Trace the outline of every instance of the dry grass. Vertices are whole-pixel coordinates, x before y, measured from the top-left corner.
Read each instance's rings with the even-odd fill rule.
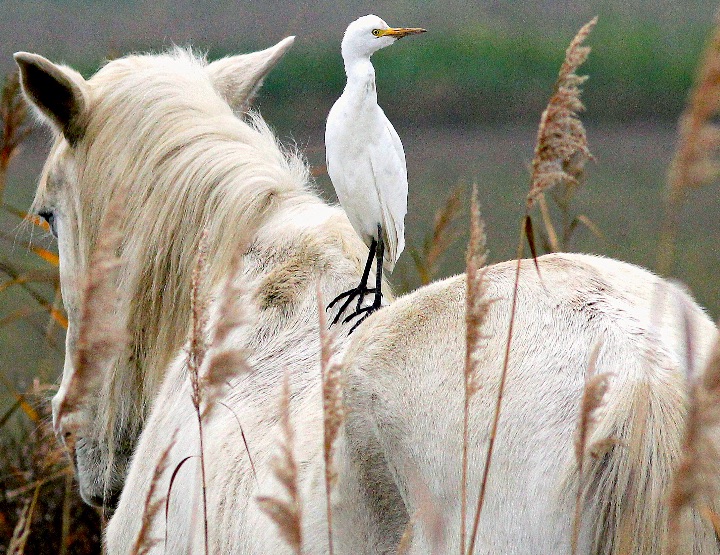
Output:
[[[2,123],[2,135],[0,139],[0,202],[3,198],[6,182],[7,169],[23,143],[30,133],[30,129],[27,123],[28,107],[20,91],[19,74],[15,70],[7,76],[0,97],[0,116]]]
[[[586,160],[590,158],[585,131],[577,115],[582,106],[579,98],[580,86],[586,78],[576,76],[575,72],[588,56],[589,48],[581,46],[596,23],[596,17],[580,29],[569,45],[564,62],[561,67],[553,95],[541,117],[532,167],[531,185],[521,226],[509,323],[503,363],[478,500],[467,555],[473,555],[477,533],[489,476],[509,364],[517,304],[521,262],[524,252],[524,243],[527,238],[534,259],[536,259],[534,235],[530,211],[537,199],[547,190],[562,183],[576,183]]]
[[[694,508],[707,518],[717,528],[718,516],[715,512],[720,494],[720,447],[717,440],[720,429],[720,339],[715,344],[710,358],[701,376],[691,385],[689,405],[682,451],[683,455],[675,475],[669,499],[669,522],[670,526],[668,536],[670,555],[679,555],[683,537],[691,531],[687,529],[689,523],[686,518],[689,510]]]
[[[580,29],[566,50],[566,56],[559,72],[554,91],[542,116],[538,130],[535,153],[532,163],[531,187],[527,199],[527,205],[531,208],[539,195],[556,186],[563,184],[577,185],[583,173],[585,162],[592,158],[587,143],[587,139],[584,127],[577,114],[585,108],[580,100],[581,86],[588,77],[576,75],[577,68],[587,59],[591,49],[582,45],[598,21],[594,18]]]
[[[245,435],[236,413],[227,405],[219,401],[224,389],[230,378],[251,371],[245,350],[228,344],[233,332],[249,322],[245,307],[248,295],[245,289],[236,282],[242,267],[241,250],[240,246],[233,257],[230,271],[224,281],[220,292],[218,317],[211,344],[207,342],[209,295],[210,285],[207,281],[207,267],[208,233],[205,229],[201,235],[198,258],[192,275],[191,306],[191,332],[187,357],[187,364],[191,387],[191,396],[198,424],[201,476],[204,544],[205,554],[209,553],[209,529],[207,509],[207,485],[203,422],[216,405],[222,405],[232,412],[237,420],[251,467],[255,476],[255,468]]]
[[[25,538],[25,553],[39,554],[78,553],[99,553],[101,541],[99,514],[80,499],[76,487],[68,488],[68,483],[73,484],[73,469],[69,467],[65,451],[56,441],[49,419],[46,388],[36,384],[30,392],[22,394],[23,401],[33,410],[25,412],[15,432],[6,429],[0,443],[0,451],[4,454],[0,459],[0,544],[9,547],[13,533],[22,517],[24,508],[30,504],[37,493],[34,510],[26,515],[23,531]]]
[[[582,180],[585,163],[591,158],[584,129],[577,115],[583,109],[579,89],[586,78],[575,75],[578,67],[584,62],[590,49],[582,45],[595,23],[595,19],[582,28],[569,47],[553,95],[541,119],[532,167],[532,184],[527,199],[527,213],[538,204],[551,250],[563,250],[577,225],[594,225],[584,216],[571,216],[570,204]],[[36,514],[61,515],[60,524],[37,532],[44,537],[57,529],[61,552],[98,552],[99,538],[87,521],[90,510],[68,494],[71,471],[49,448],[54,440],[47,433],[37,443],[25,445],[14,460],[46,453],[46,462],[32,461],[33,470],[11,469],[14,487],[5,486],[0,505],[0,529],[7,529],[7,521],[15,522],[13,552],[41,552],[30,531]],[[226,382],[239,372],[250,372],[246,352],[228,347],[231,332],[248,321],[242,303],[236,300],[247,294],[230,278],[221,290],[220,314],[211,345],[205,340],[208,320],[203,246],[194,277],[191,344],[188,355],[194,403],[198,419],[203,487],[203,510],[207,512],[202,421],[219,401]],[[720,351],[718,347],[704,374],[692,390],[683,458],[676,479],[670,503],[671,538],[681,538],[686,523],[683,517],[693,506],[718,529],[719,516],[712,511],[719,492],[716,478],[720,472],[720,452],[712,440],[720,421]],[[716,180],[720,171],[717,156],[720,144],[720,129],[712,122],[720,110],[720,26],[711,40],[680,126],[680,143],[669,174],[669,203],[675,215],[687,191]],[[522,246],[533,230],[529,215],[523,220],[511,320],[483,478],[468,550],[466,546],[468,418],[472,399],[478,387],[475,357],[481,337],[479,330],[488,305],[483,291],[484,237],[474,193],[473,197],[470,244],[467,258],[466,355],[464,372],[465,392],[463,442],[461,553],[473,554],[490,469],[512,339]],[[64,411],[79,408],[91,382],[114,355],[124,331],[103,320],[114,311],[108,304],[119,262],[115,256],[121,237],[111,228],[101,233],[85,293],[86,327],[80,365],[91,379],[76,387]],[[285,375],[280,403],[281,453],[272,466],[286,498],[266,497],[258,499],[262,508],[278,526],[280,536],[297,553],[302,553],[302,508],[298,484],[298,466],[294,454],[294,433],[290,420],[290,381]],[[333,360],[332,335],[325,332],[324,311],[320,310],[325,472],[329,548],[332,555],[332,514],[330,496],[336,476],[333,466],[333,446],[344,417],[339,367]],[[435,217],[433,232],[413,258],[422,283],[429,283],[436,275],[440,260],[458,237],[454,226],[462,207],[460,190],[455,190]],[[607,376],[590,373],[581,403],[576,449],[579,479],[573,535],[573,553],[577,548],[588,437],[607,384]],[[0,155],[0,200],[3,192],[7,167],[27,133],[24,105],[18,98],[16,81],[8,81],[0,101],[4,127]],[[15,285],[22,287],[37,280],[56,280],[56,270],[28,275],[3,268]],[[152,487],[145,501],[143,530],[148,526],[161,501]],[[412,517],[398,547],[398,555],[409,550],[420,511]],[[36,301],[60,324],[63,316],[56,301],[37,296]],[[545,195],[551,195],[564,217],[561,231],[553,222]],[[16,409],[32,415],[24,395],[0,421],[4,424]],[[153,545],[155,540],[137,537],[136,554]],[[39,249],[35,253],[54,265],[53,254]],[[156,469],[155,483],[166,462],[167,451]],[[208,521],[205,513],[205,548],[208,553]],[[658,251],[661,257],[670,252],[667,245]],[[27,309],[16,316],[22,319],[33,312]],[[238,275],[239,259],[231,275]],[[240,426],[248,456],[250,451]],[[91,301],[102,296],[105,303]]]
[[[208,310],[205,284],[207,243],[208,231],[204,230],[201,237],[197,262],[193,272],[191,298],[191,331],[190,344],[187,356],[187,364],[192,390],[192,402],[197,416],[199,437],[202,499],[204,548],[205,555],[209,554],[207,502],[207,487],[204,450],[203,420],[202,415],[203,389],[201,385],[200,370],[207,352],[206,333],[208,319],[207,308]]]
[[[125,194],[121,190],[112,200],[103,218],[98,241],[92,254],[85,284],[83,288],[77,344],[72,376],[68,385],[66,394],[58,410],[58,419],[81,408],[89,393],[98,388],[107,370],[117,356],[126,348],[128,335],[124,316],[120,314],[121,294],[117,286],[117,277],[122,264],[118,254],[123,238],[123,232],[119,226],[125,201]]]
[[[321,351],[320,355],[322,388],[323,412],[324,433],[323,450],[325,469],[325,489],[329,555],[334,555],[334,548],[332,536],[332,511],[331,494],[338,475],[333,464],[334,445],[345,417],[345,411],[343,402],[342,366],[336,357],[337,353],[334,345],[336,336],[328,327],[324,301],[318,284],[317,293],[320,341]]]
[[[32,499],[26,502],[16,526],[7,551],[9,555],[22,555],[25,551],[27,540],[29,536],[34,513],[37,502],[40,489],[40,485],[36,485]]]
[[[29,222],[47,232],[49,228],[46,222],[37,216],[31,215],[8,204],[3,200],[8,169],[31,132],[28,122],[28,108],[20,89],[18,72],[13,72],[6,77],[0,96],[0,122],[2,134],[0,136],[0,205],[4,211],[13,216]],[[46,335],[51,346],[55,344],[53,329],[53,323],[57,323],[61,328],[67,329],[67,320],[61,308],[58,293],[52,301],[36,291],[31,285],[41,283],[54,283],[56,291],[59,291],[58,259],[57,254],[29,242],[24,246],[50,265],[48,269],[40,270],[20,271],[10,260],[1,260],[0,265],[0,272],[7,275],[10,279],[0,285],[0,293],[4,293],[16,287],[20,287],[33,298],[42,311],[49,313],[51,317],[46,328]],[[29,307],[23,307],[0,321],[0,326],[5,326],[17,320],[30,318],[39,310]],[[15,246],[18,242],[17,235],[0,232],[0,238],[10,244]]]
[[[272,462],[274,475],[281,485],[288,499],[283,499],[276,497],[262,496],[257,499],[260,507],[273,521],[276,525],[281,538],[293,551],[297,555],[302,555],[303,549],[302,520],[302,508],[299,487],[298,467],[294,452],[294,432],[290,419],[290,401],[291,397],[289,375],[285,373],[282,385],[279,408],[280,418],[280,428],[284,438],[280,444],[281,452]]]
[[[409,249],[411,254],[421,285],[427,285],[437,276],[440,263],[450,247],[460,238],[461,234],[455,225],[461,215],[465,190],[463,186],[458,186],[451,193],[446,200],[445,204],[435,213],[432,233],[426,237],[421,250]]]
[[[167,469],[169,454],[175,444],[177,433],[177,429],[172,435],[170,441],[167,446],[163,451],[159,460],[154,470],[152,479],[146,497],[143,509],[141,528],[131,550],[131,555],[146,555],[156,545],[162,540],[159,538],[151,538],[150,533],[152,522],[168,498],[169,493],[156,498],[157,486],[162,476]]]
[[[579,76],[575,73],[588,57],[591,49],[582,45],[597,22],[595,18],[581,28],[566,50],[566,56],[561,68],[551,97],[541,117],[532,164],[531,186],[527,199],[528,210],[538,202],[547,238],[546,250],[555,251],[564,250],[578,224],[582,224],[590,228],[594,233],[598,233],[597,228],[586,215],[571,217],[571,203],[584,177],[585,163],[593,157],[588,147],[586,132],[578,114],[585,109],[580,99],[581,85],[587,80],[587,76]],[[551,191],[555,193],[553,197],[562,214],[564,231],[560,235],[553,224],[545,193]]]
[[[657,268],[659,273],[666,275],[670,273],[674,260],[676,239],[679,225],[680,211],[688,191],[716,182],[720,176],[720,126],[715,122],[720,114],[720,12],[716,17],[715,29],[707,44],[683,113],[679,119],[678,128],[679,139],[673,159],[668,171],[667,184],[666,212],[658,252]]]
[[[577,554],[577,546],[581,525],[583,491],[585,487],[585,460],[588,449],[588,440],[597,416],[597,412],[602,406],[609,384],[610,375],[606,373],[596,374],[595,370],[601,344],[596,344],[591,353],[588,365],[587,376],[580,405],[580,416],[578,421],[575,445],[575,454],[578,470],[578,480],[571,546],[572,555]]]
[[[466,257],[466,312],[465,316],[466,332],[466,346],[464,372],[464,398],[461,497],[461,530],[460,535],[461,555],[465,554],[466,542],[467,493],[468,457],[468,443],[470,408],[472,398],[480,388],[478,371],[477,354],[482,336],[481,329],[488,312],[490,303],[485,294],[484,276],[487,259],[486,238],[477,198],[477,187],[473,187],[470,214],[470,237]],[[477,526],[474,524],[471,545],[473,545]]]
[[[251,319],[248,307],[252,306],[249,293],[237,280],[242,271],[242,250],[239,246],[231,262],[231,268],[220,290],[218,317],[209,351],[209,360],[200,385],[203,390],[204,418],[218,403],[232,410],[219,400],[229,380],[240,374],[250,373],[252,369],[248,361],[248,354],[245,349],[237,347],[231,343],[231,334],[249,323]],[[254,473],[254,467],[242,426],[239,427]]]

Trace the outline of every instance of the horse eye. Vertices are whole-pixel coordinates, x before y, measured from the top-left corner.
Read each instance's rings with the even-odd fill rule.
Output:
[[[38,216],[42,218],[48,225],[53,236],[57,239],[58,237],[55,214],[53,210],[42,210],[38,212]]]

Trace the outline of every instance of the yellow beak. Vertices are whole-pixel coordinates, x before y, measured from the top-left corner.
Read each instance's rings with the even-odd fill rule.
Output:
[[[391,36],[397,39],[399,39],[409,35],[418,34],[426,32],[426,30],[422,28],[390,28],[388,29],[381,30],[379,36]]]

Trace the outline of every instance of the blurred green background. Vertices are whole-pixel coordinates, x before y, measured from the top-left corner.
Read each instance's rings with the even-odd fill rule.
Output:
[[[432,227],[434,214],[455,186],[477,183],[488,232],[492,262],[513,257],[527,187],[537,122],[550,94],[567,45],[581,25],[597,14],[600,21],[587,43],[594,48],[581,73],[591,75],[584,92],[589,142],[597,161],[588,167],[587,181],[576,200],[575,211],[589,216],[605,234],[601,240],[582,228],[575,235],[572,250],[600,253],[650,267],[655,264],[658,231],[662,221],[665,174],[674,146],[676,123],[694,74],[697,59],[713,23],[715,1],[639,0],[448,1],[310,2],[144,1],[17,0],[0,2],[0,72],[13,70],[12,53],[19,50],[33,51],[75,67],[88,76],[106,59],[134,51],[161,50],[173,44],[191,45],[213,57],[267,47],[290,33],[299,37],[293,49],[268,78],[255,104],[285,142],[297,144],[315,167],[324,164],[323,128],[326,115],[345,83],[339,46],[346,25],[361,14],[376,13],[393,25],[426,27],[428,34],[407,39],[374,55],[380,101],[404,142],[409,174],[408,250],[420,247]],[[686,283],[714,318],[720,317],[717,289],[720,272],[720,205],[716,185],[695,192],[685,207],[674,275]],[[55,327],[48,333],[47,314],[42,311],[0,327],[0,372],[18,391],[27,388],[35,376],[48,383],[56,380],[62,365],[62,333]],[[49,145],[47,132],[36,130],[10,168],[4,202],[25,210],[30,205],[38,175]],[[43,261],[23,248],[30,234],[15,217],[1,215],[0,258],[23,270],[43,265]],[[0,292],[0,319],[31,303],[29,291],[16,286]],[[398,289],[411,289],[420,282],[408,252],[401,259],[392,280]],[[439,276],[463,271],[464,234],[443,259]],[[336,199],[326,174],[317,176],[319,189],[328,202]],[[53,249],[51,239],[35,231],[34,243]],[[33,290],[52,300],[51,285],[32,285]]]

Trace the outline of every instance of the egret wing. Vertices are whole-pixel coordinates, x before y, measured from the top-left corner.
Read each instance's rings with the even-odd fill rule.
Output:
[[[408,189],[405,157],[401,141],[390,122],[382,114],[384,121],[375,139],[369,143],[369,154],[372,166],[375,185],[382,209],[382,225],[385,232],[386,252],[386,264],[388,271],[392,271],[394,265],[404,248],[404,220],[407,210],[407,195]]]
[[[383,224],[383,215],[372,168],[372,161],[366,148],[372,135],[371,131],[361,126],[357,126],[355,121],[344,117],[343,111],[334,108],[330,114],[326,128],[326,154],[327,170],[341,205],[354,229],[368,246],[376,237],[378,224]]]

